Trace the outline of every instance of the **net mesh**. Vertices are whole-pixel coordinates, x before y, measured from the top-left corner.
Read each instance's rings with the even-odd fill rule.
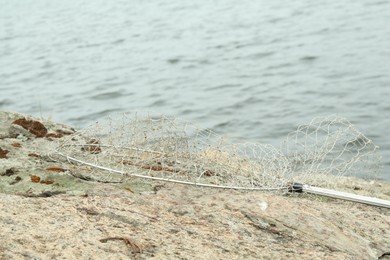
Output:
[[[253,143],[241,144],[233,143],[207,129],[200,129],[189,123],[166,117],[154,117],[135,113],[113,118],[108,118],[70,136],[63,138],[60,144],[55,150],[56,154],[63,156],[70,162],[77,165],[77,173],[86,178],[103,181],[119,181],[130,176],[202,186],[251,190],[272,190],[285,189],[290,182],[297,181],[323,186],[330,181],[326,176],[372,176],[380,170],[380,157],[377,152],[378,148],[367,138],[345,119],[336,116],[314,119],[308,124],[299,126],[297,130],[289,134],[279,149],[267,144]]]
[[[381,171],[381,158],[379,154],[379,147],[377,146],[346,119],[336,116],[314,118],[309,124],[300,125],[295,132],[290,132],[283,143],[281,150],[288,160],[291,167],[290,175],[294,180],[299,181],[313,185],[331,187],[334,180],[333,176],[339,177],[343,176],[348,177],[355,177],[369,179],[374,179],[378,178]]]

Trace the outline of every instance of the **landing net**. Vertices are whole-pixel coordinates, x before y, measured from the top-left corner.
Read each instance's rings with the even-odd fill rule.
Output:
[[[302,125],[288,135],[282,143],[280,149],[268,144],[253,143],[239,144],[229,141],[207,129],[201,129],[187,122],[162,116],[156,117],[134,113],[108,118],[70,136],[64,137],[55,152],[78,166],[78,174],[96,180],[105,181],[120,180],[131,176],[156,180],[210,187],[249,190],[276,190],[285,189],[291,183],[296,181],[329,187],[334,177],[347,176],[373,178],[380,172],[380,159],[377,146],[345,119],[335,116],[315,118],[308,124]]]

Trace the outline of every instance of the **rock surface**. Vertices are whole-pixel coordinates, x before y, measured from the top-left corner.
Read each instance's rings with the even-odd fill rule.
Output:
[[[121,179],[120,183],[102,183],[81,178],[78,174],[82,169],[65,161],[58,160],[53,154],[53,148],[64,135],[72,134],[75,130],[67,126],[10,112],[0,112],[0,226],[2,241],[0,245],[0,259],[208,259],[390,259],[390,210],[361,204],[304,194],[293,194],[250,192],[208,189],[161,182],[152,182],[131,178]],[[368,190],[376,190],[375,196],[390,200],[390,184],[382,182],[367,183],[356,179],[340,180],[339,185],[356,193],[367,194]]]

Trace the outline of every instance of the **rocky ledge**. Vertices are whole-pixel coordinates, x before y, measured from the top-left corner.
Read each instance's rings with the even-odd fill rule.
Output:
[[[134,178],[123,178],[116,183],[103,183],[78,174],[79,168],[52,155],[52,149],[60,139],[75,132],[72,127],[11,112],[0,112],[0,226],[2,241],[0,245],[0,259],[149,259],[363,259],[390,259],[390,210],[371,206],[305,194],[246,192],[200,188],[169,183],[145,181]],[[378,197],[390,200],[390,183],[375,181],[367,183],[357,179],[340,180],[340,186],[365,195],[365,190],[375,190]]]

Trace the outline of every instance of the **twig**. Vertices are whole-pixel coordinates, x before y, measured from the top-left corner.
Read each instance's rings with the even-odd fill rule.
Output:
[[[158,219],[157,217],[150,216],[139,212],[130,210],[128,209],[127,211],[137,214],[138,214],[145,217],[149,218],[155,221],[159,220]]]
[[[80,174],[76,174],[71,171],[68,172],[72,175],[72,176],[86,181],[90,181],[104,183],[121,183],[124,181],[109,181],[101,180],[94,178],[86,176],[84,176]]]
[[[63,191],[44,191],[38,194],[28,193],[18,193],[18,195],[26,197],[50,197],[56,195],[63,194],[67,193]]]
[[[103,243],[105,243],[109,240],[120,240],[124,241],[127,246],[129,246],[134,254],[142,254],[142,248],[137,244],[130,239],[125,237],[107,237],[109,238],[100,239],[99,241]]]

